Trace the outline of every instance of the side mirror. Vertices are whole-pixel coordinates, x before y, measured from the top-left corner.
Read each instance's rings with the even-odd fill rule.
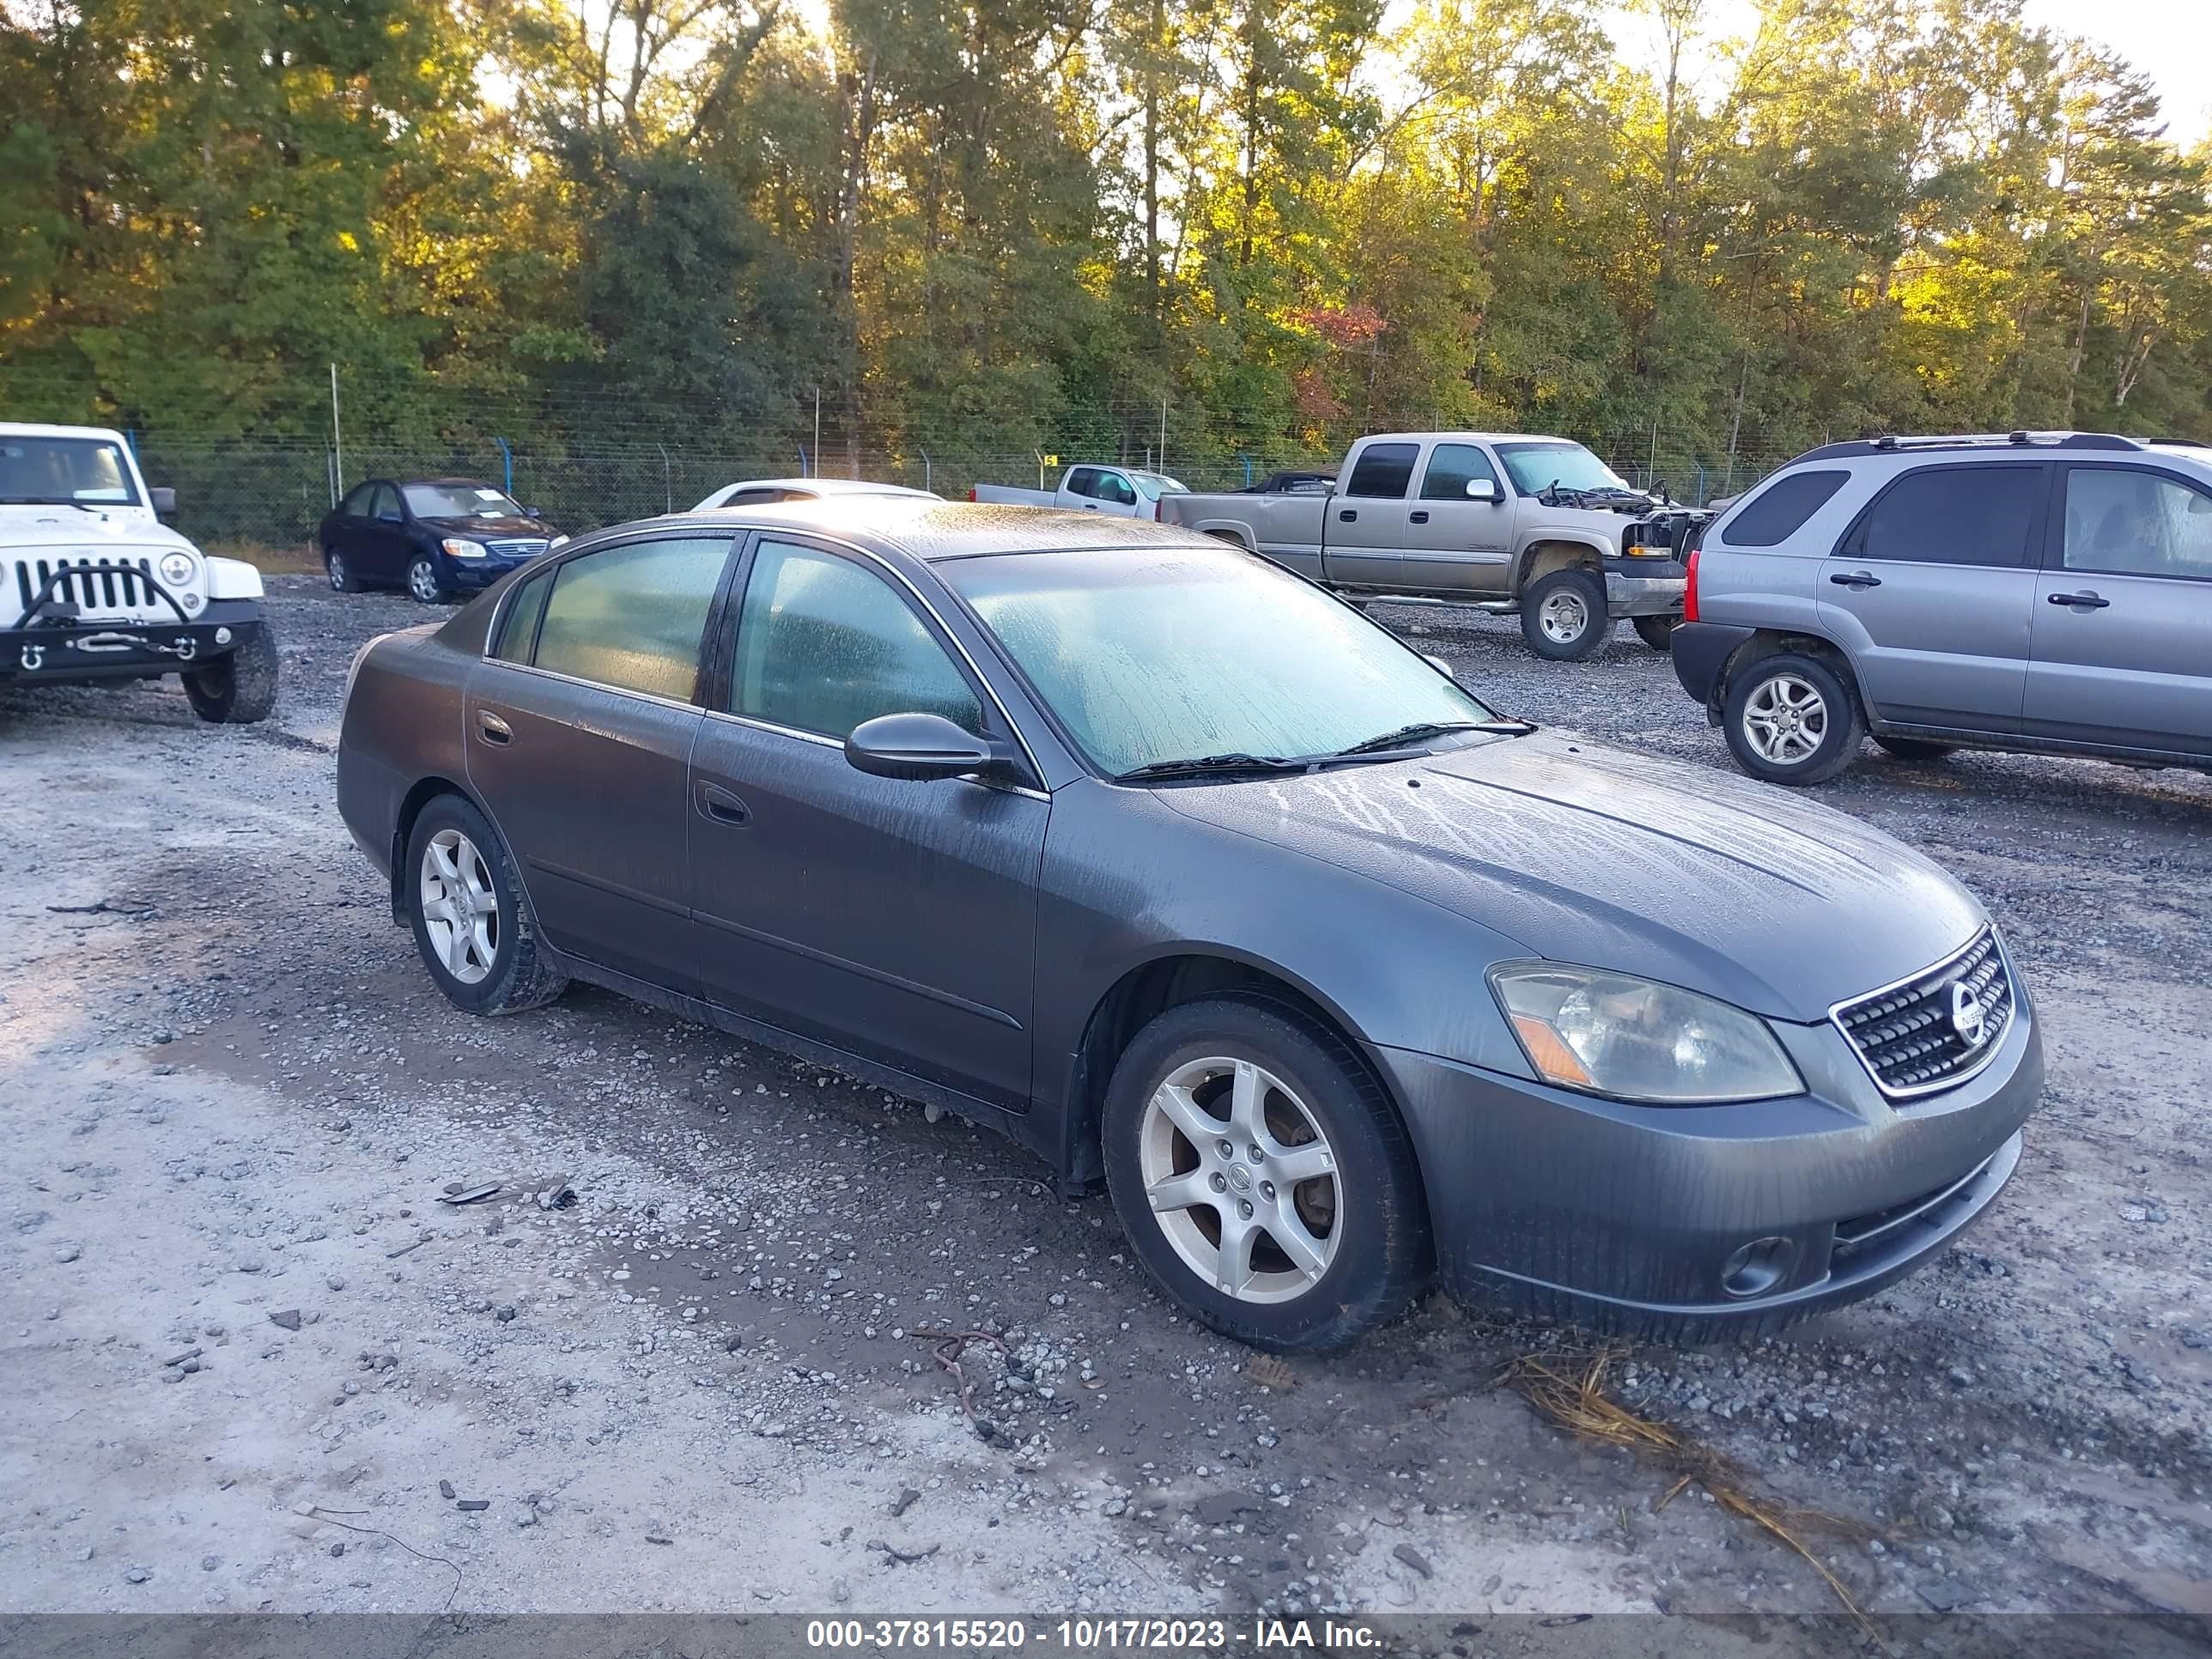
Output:
[[[173,514],[176,507],[176,495],[173,488],[156,486],[149,488],[149,503],[158,516]]]
[[[1465,494],[1469,500],[1482,501],[1497,501],[1499,498],[1498,486],[1494,480],[1487,478],[1469,479],[1465,487]]]
[[[1455,679],[1455,672],[1452,665],[1447,659],[1437,655],[1424,653],[1423,659],[1448,678]]]
[[[529,506],[523,508],[523,515],[530,520],[537,520],[541,519],[543,515],[540,507],[534,506]]]
[[[908,781],[949,779],[973,775],[991,764],[998,757],[995,747],[940,715],[911,711],[876,717],[856,726],[845,741],[844,752],[850,766],[870,775]]]

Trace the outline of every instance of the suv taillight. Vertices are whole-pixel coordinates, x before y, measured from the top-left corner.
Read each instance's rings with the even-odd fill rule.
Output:
[[[976,502],[978,498],[975,488],[972,486],[967,494],[966,500],[971,503]]]
[[[1688,556],[1686,568],[1686,576],[1682,620],[1686,623],[1693,623],[1698,620],[1698,572],[1701,550],[1693,547]]]

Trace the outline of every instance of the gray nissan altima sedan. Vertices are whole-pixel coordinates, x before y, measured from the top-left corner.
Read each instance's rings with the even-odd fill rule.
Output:
[[[1990,917],[1937,866],[1850,817],[1770,787],[1584,743],[1505,717],[1345,603],[1257,558],[1167,526],[1035,510],[881,499],[685,514],[584,536],[499,583],[446,623],[373,641],[349,678],[337,773],[341,811],[441,992],[473,1014],[529,1009],[582,978],[962,1113],[1032,1148],[1070,1191],[1104,1182],[1139,1255],[1167,1297],[1222,1334],[1280,1352],[1341,1345],[1400,1311],[1437,1275],[1458,1296],[1680,1340],[1762,1332],[1875,1291],[1940,1252],[1992,1202],[2014,1170],[2043,1068],[2031,1000]]]

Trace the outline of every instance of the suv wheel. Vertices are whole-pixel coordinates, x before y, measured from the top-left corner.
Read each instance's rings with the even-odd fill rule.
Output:
[[[1671,615],[1638,616],[1632,619],[1632,625],[1639,638],[1654,651],[1664,653],[1670,649],[1672,634],[1680,620],[1679,617]]]
[[[188,702],[199,719],[212,723],[253,724],[267,719],[276,706],[279,679],[278,655],[270,628],[265,623],[246,636],[231,652],[201,668],[182,672],[179,676]]]
[[[406,576],[407,589],[411,597],[419,603],[426,605],[442,603],[449,598],[448,592],[434,562],[428,556],[417,556],[409,565]]]
[[[568,981],[545,963],[513,862],[491,823],[472,805],[457,795],[443,795],[426,805],[412,827],[404,866],[404,899],[419,952],[441,992],[456,1006],[471,1013],[489,1016],[539,1006],[561,994]]]
[[[1603,580],[1592,571],[1573,568],[1552,572],[1531,586],[1524,594],[1521,607],[1522,627],[1526,642],[1534,654],[1549,660],[1579,661],[1598,651],[1612,629]]]
[[[1911,760],[1936,760],[1955,752],[1956,745],[1929,740],[1887,736],[1876,733],[1873,740],[1882,749],[1900,759]]]
[[[1103,1126],[1107,1177],[1115,1207],[1139,1259],[1166,1297],[1218,1333],[1268,1351],[1307,1353],[1342,1346],[1404,1310],[1427,1281],[1431,1255],[1422,1192],[1410,1143],[1386,1097],[1339,1040],[1278,1005],[1224,997],[1173,1007],[1143,1028],[1118,1061],[1109,1085]]]
[[[362,585],[347,563],[341,550],[333,546],[325,549],[325,562],[329,585],[333,591],[349,593],[362,591]]]
[[[1741,769],[1757,778],[1789,786],[1826,782],[1842,773],[1854,760],[1866,732],[1856,696],[1832,667],[1814,657],[1792,653],[1763,658],[1730,680],[1723,722],[1728,744]]]

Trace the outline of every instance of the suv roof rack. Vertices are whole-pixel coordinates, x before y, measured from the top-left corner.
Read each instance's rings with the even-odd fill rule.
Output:
[[[2112,434],[2020,430],[2008,433],[1916,436],[1887,435],[1826,444],[1794,458],[1796,462],[1854,458],[1874,453],[1912,453],[2027,447],[2114,451],[2141,451],[2148,447],[2144,441]]]

